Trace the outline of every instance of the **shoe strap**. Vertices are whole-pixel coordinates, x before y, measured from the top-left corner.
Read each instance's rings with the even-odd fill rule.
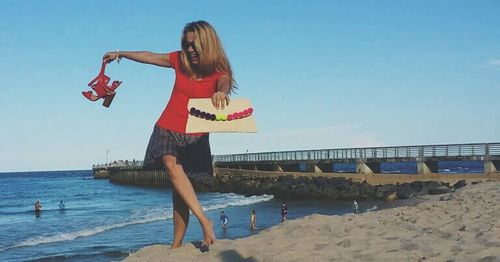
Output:
[[[105,74],[105,68],[107,63],[103,60],[100,71],[99,76],[104,76]]]

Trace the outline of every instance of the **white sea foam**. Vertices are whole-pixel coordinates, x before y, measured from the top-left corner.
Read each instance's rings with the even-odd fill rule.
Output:
[[[375,205],[371,208],[366,209],[366,212],[369,212],[377,210],[379,208]]]
[[[265,195],[245,197],[246,196],[231,193],[229,194],[220,194],[220,196],[215,196],[206,202],[203,209],[206,211],[226,208],[230,206],[242,206],[254,204],[256,203],[268,201],[275,197],[271,195]]]
[[[34,237],[21,241],[14,245],[0,250],[0,252],[5,250],[19,247],[32,246],[57,242],[68,241],[74,240],[78,238],[91,236],[111,230],[137,224],[142,224],[169,219],[172,218],[172,213],[170,208],[143,208],[145,209],[132,210],[128,221],[107,225],[97,226],[92,228],[84,229],[78,231],[52,234],[45,234],[41,236]],[[231,206],[240,206],[247,205],[270,200],[274,197],[271,195],[253,196],[247,197],[235,194],[224,194],[214,193],[212,197],[203,203],[205,205],[204,210],[206,211],[224,208]]]
[[[131,225],[148,223],[167,219],[172,217],[172,214],[168,215],[164,212],[162,213],[147,213],[140,217],[124,222],[108,225],[93,227],[95,228],[84,229],[77,231],[64,233],[50,234],[46,234],[42,236],[35,237],[22,241],[11,247],[7,248],[8,249],[27,246],[32,246],[57,242],[74,240],[81,237],[86,237],[91,236],[114,229],[119,228],[125,227]]]

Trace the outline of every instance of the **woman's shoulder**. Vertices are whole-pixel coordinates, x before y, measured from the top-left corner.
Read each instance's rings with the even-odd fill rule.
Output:
[[[171,64],[173,68],[177,69],[180,63],[179,59],[180,57],[180,52],[178,49],[177,51],[173,51],[169,53],[168,52],[170,63]]]

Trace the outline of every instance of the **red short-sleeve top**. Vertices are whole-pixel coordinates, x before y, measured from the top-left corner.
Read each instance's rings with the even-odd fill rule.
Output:
[[[157,122],[159,127],[181,133],[186,133],[186,127],[188,115],[188,111],[187,106],[190,98],[211,98],[217,87],[217,80],[225,73],[218,72],[202,79],[196,80],[181,72],[179,64],[180,51],[169,53],[170,62],[175,72],[175,83],[168,103],[166,107]]]

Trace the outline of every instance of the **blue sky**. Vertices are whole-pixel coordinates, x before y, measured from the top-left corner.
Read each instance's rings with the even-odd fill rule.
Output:
[[[186,22],[205,19],[216,28],[232,64],[239,87],[238,95],[250,98],[254,104],[259,134],[215,134],[211,136],[212,151],[216,154],[325,148],[484,142],[500,142],[500,114],[498,108],[500,91],[500,1],[445,1],[277,1],[2,1],[0,11],[0,120],[0,171],[90,169],[92,164],[106,162],[106,148],[110,149],[109,160],[142,159],[154,124],[167,103],[174,82],[172,70],[125,61],[108,65],[107,74],[112,78],[124,81],[109,110],[80,96],[82,91],[88,89],[86,85],[98,72],[102,55],[109,50],[146,50],[156,52],[167,52],[179,49],[181,31]]]

